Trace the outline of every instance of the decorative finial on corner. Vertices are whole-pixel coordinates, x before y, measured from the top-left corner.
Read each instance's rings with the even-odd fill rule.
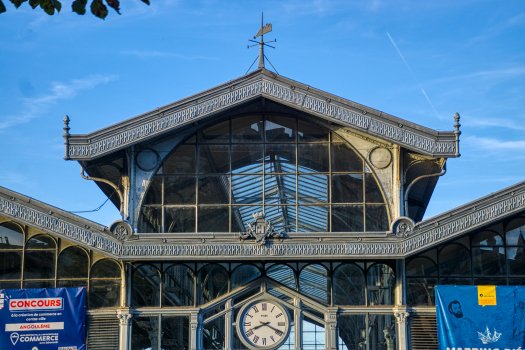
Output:
[[[454,117],[455,121],[454,128],[455,126],[455,130],[454,132],[456,140],[456,151],[455,155],[456,157],[460,157],[459,148],[459,136],[461,133],[460,128],[461,124],[459,124],[460,118],[460,117],[459,113],[456,112]]]
[[[63,117],[64,126],[63,128],[64,132],[63,136],[65,141],[64,143],[65,147],[65,155],[64,159],[67,160],[69,160],[69,135],[70,137],[69,131],[70,129],[69,124],[70,120],[68,116],[66,114],[64,118]]]

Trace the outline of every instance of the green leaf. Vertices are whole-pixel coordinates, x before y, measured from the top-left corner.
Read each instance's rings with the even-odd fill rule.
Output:
[[[140,0],[143,2],[147,4],[147,5],[151,5],[150,4],[149,0]]]
[[[106,0],[107,4],[111,7],[120,15],[122,13],[118,12],[120,11],[119,6],[119,0]]]
[[[40,0],[40,7],[49,15],[53,15],[55,11],[55,8],[52,3],[51,0]]]
[[[33,9],[34,9],[40,4],[40,0],[29,0],[29,3],[32,8]]]
[[[21,5],[24,2],[28,0],[10,0],[15,6],[18,9]]]
[[[6,8],[2,1],[0,0],[0,14],[6,12]]]
[[[80,15],[84,15],[86,12],[86,10],[87,0],[75,0],[72,4],[72,11]]]
[[[55,0],[55,4],[54,5],[57,10],[57,12],[61,12],[60,11],[62,7],[62,5],[60,1],[56,0]]]
[[[108,12],[107,8],[102,2],[102,0],[93,0],[92,4],[91,5],[91,11],[95,16],[100,18],[103,19],[107,16]]]

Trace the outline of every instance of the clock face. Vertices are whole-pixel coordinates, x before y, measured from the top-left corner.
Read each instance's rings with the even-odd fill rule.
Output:
[[[237,326],[240,337],[245,344],[251,348],[275,348],[283,343],[287,339],[289,327],[289,320],[287,311],[279,304],[275,302],[266,300],[257,300],[244,307],[238,317]]]

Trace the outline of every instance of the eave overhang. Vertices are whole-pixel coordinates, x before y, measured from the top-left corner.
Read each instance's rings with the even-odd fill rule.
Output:
[[[325,92],[312,87],[278,75],[264,69],[259,69],[251,73],[215,87],[89,134],[79,135],[65,133],[66,143],[65,159],[83,161],[88,161],[102,157],[134,145],[155,139],[203,119],[212,117],[228,109],[258,98],[267,98],[338,124],[352,127],[360,131],[423,154],[438,158],[448,158],[459,157],[459,130],[442,132],[433,130]]]
[[[525,181],[524,181],[419,223],[408,236],[403,238],[384,233],[317,233],[292,235],[281,240],[274,239],[268,244],[261,246],[249,240],[242,242],[238,233],[158,234],[140,234],[133,239],[119,240],[105,227],[54,207],[0,187],[0,215],[21,223],[69,240],[87,248],[96,250],[120,260],[277,260],[320,259],[367,259],[371,258],[394,259],[405,258],[434,246],[457,238],[463,235],[518,214],[525,213]]]

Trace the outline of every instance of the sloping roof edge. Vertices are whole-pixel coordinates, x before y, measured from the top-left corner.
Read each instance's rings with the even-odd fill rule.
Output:
[[[65,159],[82,161],[91,160],[148,140],[186,125],[214,115],[239,104],[261,97],[268,98],[331,121],[348,126],[430,156],[448,158],[459,157],[459,130],[442,132],[433,130],[334,95],[273,73],[264,69],[259,69],[249,74],[124,121],[91,133],[82,135],[73,134],[66,137],[66,154]]]

